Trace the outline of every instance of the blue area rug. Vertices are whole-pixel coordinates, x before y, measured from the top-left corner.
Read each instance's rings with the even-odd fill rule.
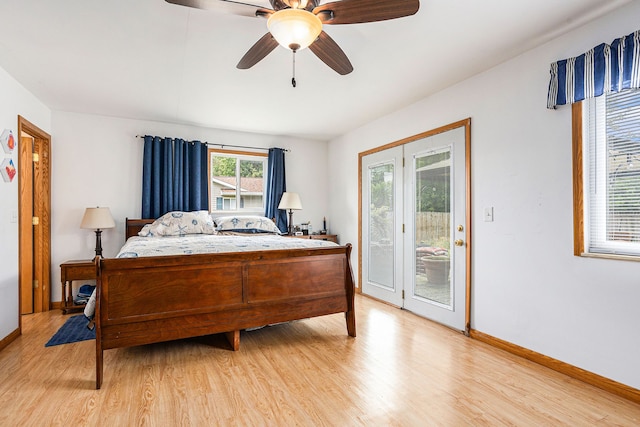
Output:
[[[95,330],[90,330],[86,327],[88,322],[87,318],[81,314],[70,317],[65,323],[52,337],[45,345],[46,347],[70,343],[88,340],[95,339]]]

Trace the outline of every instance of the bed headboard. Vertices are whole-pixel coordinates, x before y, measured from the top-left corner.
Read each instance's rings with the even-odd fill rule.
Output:
[[[153,223],[154,219],[132,219],[126,218],[125,229],[125,241],[130,237],[137,235],[140,230],[144,227],[144,225]]]

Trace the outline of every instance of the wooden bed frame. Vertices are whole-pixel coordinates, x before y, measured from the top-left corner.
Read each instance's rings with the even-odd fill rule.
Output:
[[[234,350],[239,350],[240,330],[275,323],[344,312],[348,335],[355,338],[354,284],[350,262],[351,244],[346,246],[229,253],[110,259],[96,257],[97,285],[95,318],[96,330],[96,389],[100,388],[103,381],[103,350],[147,344],[224,332]],[[144,225],[154,220],[134,220],[126,219],[126,238],[135,235]]]

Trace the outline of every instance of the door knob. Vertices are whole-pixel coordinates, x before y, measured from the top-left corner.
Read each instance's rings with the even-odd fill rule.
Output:
[[[462,246],[464,245],[464,241],[460,239],[458,239],[454,241],[454,244],[457,246]]]

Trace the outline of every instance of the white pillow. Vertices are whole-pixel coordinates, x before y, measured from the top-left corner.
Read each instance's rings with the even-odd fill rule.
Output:
[[[215,219],[216,227],[216,231],[219,233],[227,233],[258,234],[260,233],[281,234],[280,230],[271,219],[261,216],[227,216],[225,217],[219,217]]]
[[[215,234],[215,225],[208,211],[200,211],[188,212],[174,211],[167,213],[150,224],[145,225],[138,235],[143,237],[166,236],[182,236],[190,234]]]

